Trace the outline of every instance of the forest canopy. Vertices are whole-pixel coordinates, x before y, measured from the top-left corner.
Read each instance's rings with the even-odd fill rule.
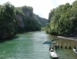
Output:
[[[77,31],[77,0],[76,1],[75,0],[71,6],[69,3],[64,4],[66,5],[61,5],[54,9],[50,11],[49,16],[49,22],[46,27],[46,32],[51,34],[58,35],[70,36],[75,35],[75,34]]]
[[[0,5],[0,39],[3,38],[10,37],[16,34],[17,33],[19,33],[31,31],[37,31],[41,30],[41,27],[45,26],[47,22],[47,19],[42,18],[38,16],[33,13],[33,8],[29,6],[16,7],[8,2],[4,3],[6,4]],[[46,21],[45,23],[43,22]]]

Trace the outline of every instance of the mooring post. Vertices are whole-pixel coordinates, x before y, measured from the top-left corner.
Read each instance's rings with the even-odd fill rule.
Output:
[[[67,50],[67,44],[65,42],[65,47]]]
[[[61,48],[63,48],[62,44],[61,43]]]
[[[73,49],[71,47],[71,42],[69,45],[69,49]]]
[[[57,42],[57,48],[59,48],[59,44]]]

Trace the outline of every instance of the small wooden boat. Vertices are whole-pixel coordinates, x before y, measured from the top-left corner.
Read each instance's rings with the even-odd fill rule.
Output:
[[[73,48],[73,50],[77,55],[77,49]]]
[[[51,48],[50,51],[50,56],[54,59],[58,59],[58,56],[55,51]]]

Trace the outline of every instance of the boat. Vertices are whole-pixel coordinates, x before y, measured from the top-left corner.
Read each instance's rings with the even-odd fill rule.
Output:
[[[73,48],[73,50],[77,55],[77,49]]]
[[[58,59],[58,56],[55,51],[51,48],[50,51],[50,56],[54,59]]]
[[[73,50],[77,55],[76,43],[74,38],[74,46]]]

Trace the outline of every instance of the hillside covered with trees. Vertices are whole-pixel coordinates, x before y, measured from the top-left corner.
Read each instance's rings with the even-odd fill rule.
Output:
[[[70,36],[74,36],[77,32],[77,0],[76,1],[75,0],[71,6],[69,3],[64,4],[66,5],[61,5],[54,9],[50,11],[49,16],[49,22],[46,27],[46,32],[50,34],[59,35]]]
[[[0,39],[2,39],[10,37],[16,34],[16,33],[20,33],[32,31],[37,31],[41,30],[41,27],[46,25],[47,21],[46,19],[38,17],[40,18],[37,18],[35,14],[33,12],[33,8],[29,6],[16,7],[13,5],[12,5],[8,2],[2,5],[0,5]],[[43,22],[46,21],[45,23]]]
[[[39,21],[43,28],[44,27],[47,25],[48,21],[47,19],[39,17],[38,15],[34,14],[38,21],[38,23]]]

